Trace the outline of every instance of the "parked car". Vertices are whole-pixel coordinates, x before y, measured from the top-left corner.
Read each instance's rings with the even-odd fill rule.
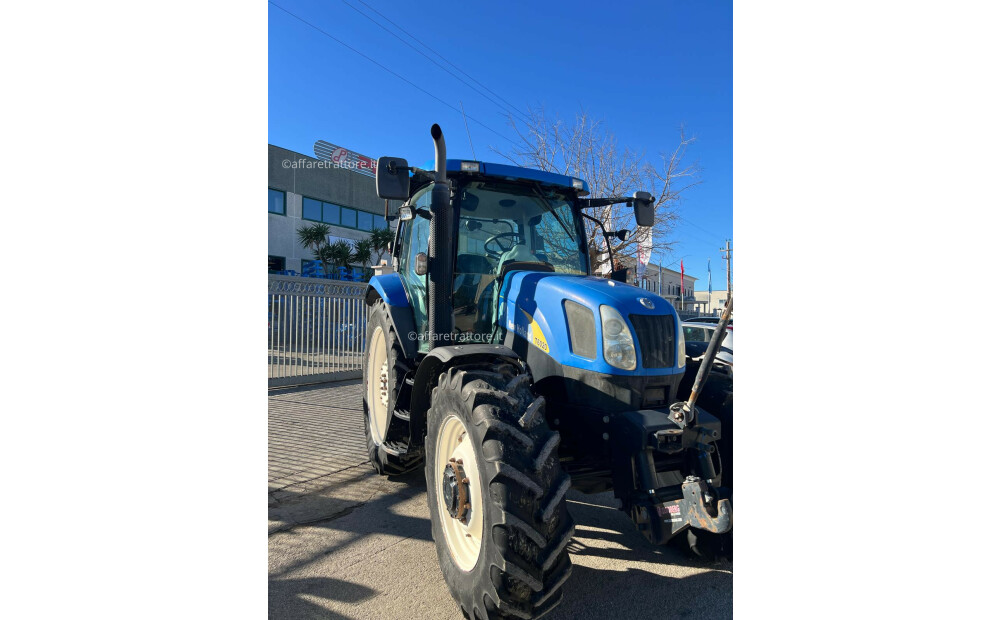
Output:
[[[682,323],[682,327],[685,340],[687,358],[697,359],[704,355],[715,328],[715,325],[704,322],[687,320]],[[726,332],[716,357],[716,364],[722,364],[731,367],[733,363],[733,328],[731,323],[726,327]]]
[[[705,316],[707,317],[696,317],[687,319],[683,322],[696,323],[704,323],[717,324],[720,318],[718,317]],[[729,321],[729,326],[731,327],[733,323],[732,318]]]

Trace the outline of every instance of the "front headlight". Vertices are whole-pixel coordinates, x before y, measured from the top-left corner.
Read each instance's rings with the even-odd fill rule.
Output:
[[[636,353],[630,330],[619,312],[611,306],[601,305],[600,310],[602,325],[604,359],[613,366],[625,370],[634,370],[636,366]]]
[[[684,368],[686,364],[686,346],[683,328],[679,317],[677,317],[677,327],[676,348],[677,368]]]

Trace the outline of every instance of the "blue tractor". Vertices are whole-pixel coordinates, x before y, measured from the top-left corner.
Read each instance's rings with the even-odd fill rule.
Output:
[[[677,402],[677,391],[685,371],[685,348],[679,318],[667,300],[615,279],[593,277],[584,224],[588,209],[630,202],[638,226],[653,225],[653,196],[640,191],[626,197],[588,198],[588,184],[581,179],[519,167],[475,161],[447,160],[442,130],[434,124],[435,171],[411,168],[403,158],[382,157],[377,162],[376,183],[380,198],[402,201],[392,252],[393,273],[373,277],[367,291],[368,321],[364,367],[364,421],[370,460],[380,475],[400,474],[424,465],[434,541],[445,582],[467,618],[536,618],[559,604],[571,564],[567,548],[575,528],[566,506],[566,492],[572,487],[589,494],[613,489],[624,510],[649,540],[660,545],[680,535],[705,549],[731,531],[732,505],[721,485],[722,463],[715,445],[722,435],[719,420],[689,402]]]

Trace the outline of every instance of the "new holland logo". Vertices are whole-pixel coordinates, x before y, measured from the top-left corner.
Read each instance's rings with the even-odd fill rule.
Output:
[[[643,306],[648,309],[654,309],[654,302],[648,298],[642,297],[638,299],[639,303]]]

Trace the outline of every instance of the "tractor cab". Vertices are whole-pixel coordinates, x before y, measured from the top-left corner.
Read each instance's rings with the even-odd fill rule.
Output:
[[[495,329],[500,286],[505,276],[515,271],[551,272],[582,276],[589,272],[587,246],[578,200],[579,191],[572,183],[585,186],[581,181],[555,174],[547,179],[516,179],[511,173],[522,169],[494,164],[448,160],[448,172],[454,188],[454,250],[452,274],[453,337],[456,342],[495,342],[500,337]],[[393,255],[409,298],[413,301],[426,299],[427,256],[430,228],[431,182],[417,186],[400,211],[400,223]],[[418,333],[424,334],[428,327],[426,304],[415,303],[415,326]],[[421,350],[427,350],[428,339],[420,338]],[[487,169],[494,174],[488,175],[478,171]]]
[[[581,276],[591,273],[586,233],[583,223],[585,209],[614,203],[610,200],[593,201],[582,198],[590,192],[586,181],[568,176],[501,164],[446,159],[446,177],[451,189],[450,203],[452,250],[444,259],[450,263],[452,320],[449,341],[487,343],[501,341],[497,322],[500,287],[507,275],[516,271],[535,271]],[[414,321],[422,353],[428,351],[428,265],[433,177],[428,171],[407,168],[405,159],[387,158],[380,170],[387,170],[392,162],[395,177],[383,173],[379,196],[407,198],[399,213],[399,223],[393,257],[408,297],[414,305]],[[614,202],[634,202],[638,221],[651,223],[651,197],[643,191]],[[603,234],[623,237],[626,231]],[[404,180],[399,177],[409,170],[414,172]]]

